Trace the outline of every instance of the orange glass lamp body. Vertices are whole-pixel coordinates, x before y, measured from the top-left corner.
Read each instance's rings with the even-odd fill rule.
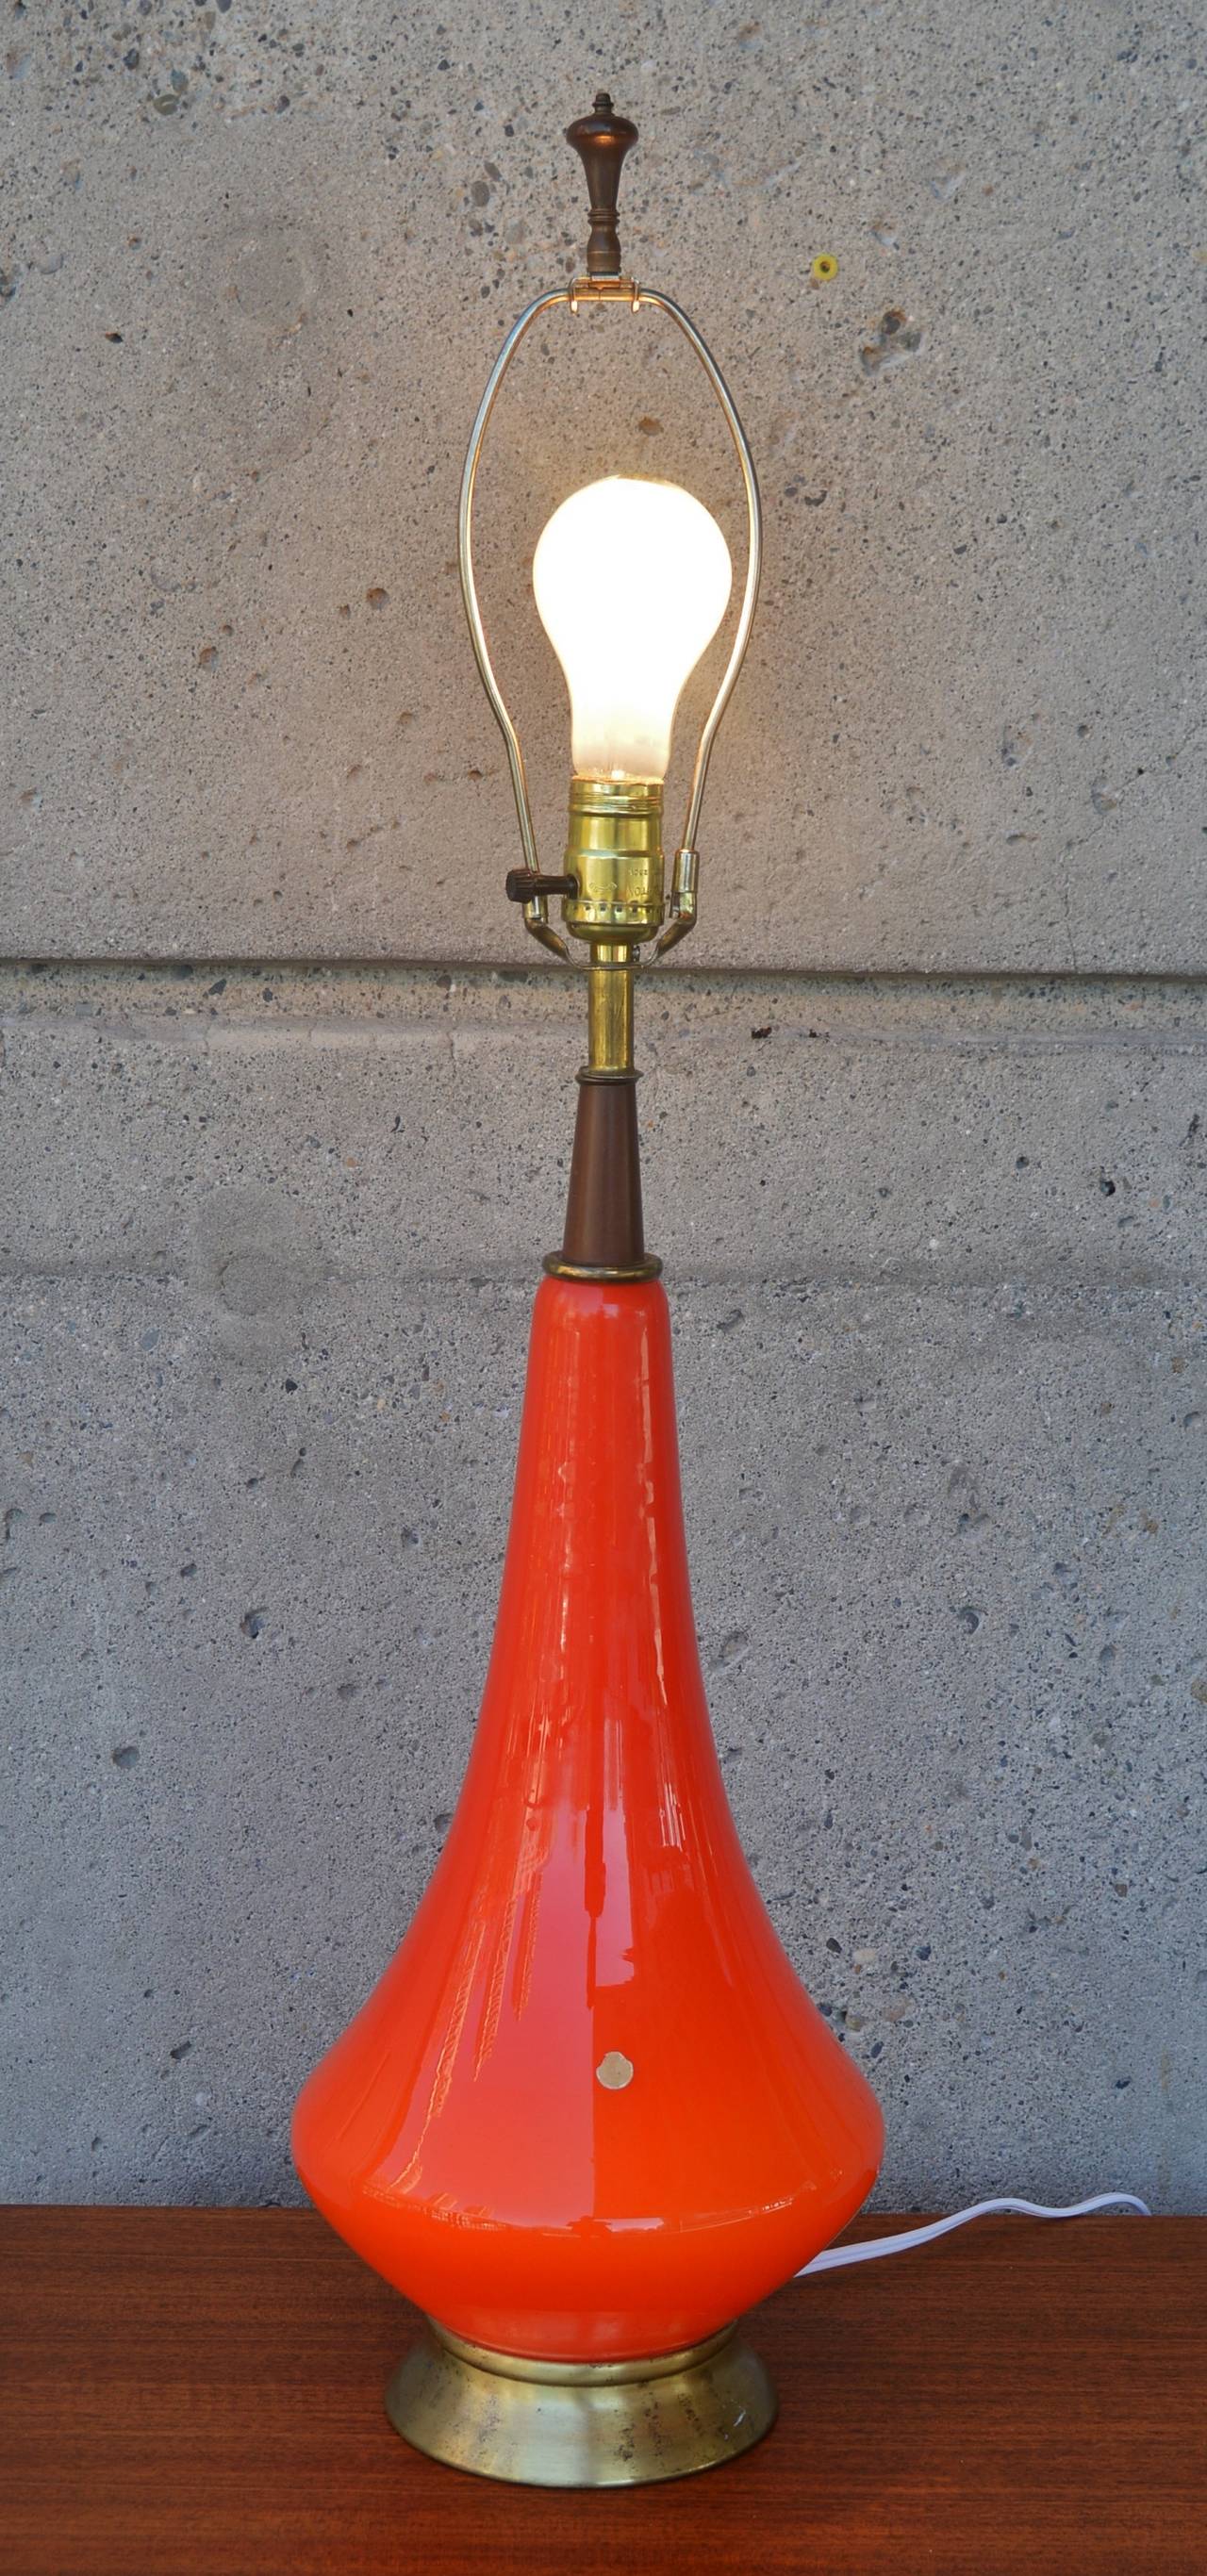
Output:
[[[693,1621],[681,1510],[668,1314],[660,1282],[599,1284],[550,1277],[537,1294],[512,1520],[495,1641],[473,1753],[443,1855],[405,1941],[375,1993],[309,2081],[295,2114],[294,2155],[311,2198],[360,2254],[451,2333],[492,2350],[549,2361],[602,2363],[665,2353],[706,2339],[803,2265],[856,2211],[874,2181],[883,2141],[880,2114],[866,2083],[806,1996],[772,1928],[736,1838],[710,1730]]]
[[[392,1966],[305,2086],[294,2117],[294,2157],[310,2196],[351,2245],[425,2312],[430,2327],[393,2379],[386,2403],[397,2429],[437,2458],[491,2475],[542,2484],[600,2484],[676,2475],[736,2456],[771,2425],[775,2393],[734,2321],[826,2244],[864,2200],[879,2166],[883,2125],[871,2089],[806,1996],[770,1924],[737,1839],[713,1745],[696,1643],[684,1542],[667,1303],[642,1228],[632,1029],[634,972],[643,940],[665,950],[696,920],[695,830],[710,745],[742,658],[757,593],[760,525],[754,468],[731,399],[701,340],[676,306],[620,277],[614,187],[633,130],[603,98],[571,134],[592,180],[588,275],[531,305],[506,342],[479,411],[462,486],[461,575],[478,662],[508,747],[526,862],[507,882],[537,940],[566,957],[546,907],[560,893],[564,930],[588,945],[589,1055],[582,1071],[565,1236],[536,1297],[512,1519],[493,1652],[466,1778],[437,1870]],[[724,536],[699,502],[675,487],[611,477],[569,497],[546,527],[533,565],[537,602],[571,689],[575,765],[564,876],[540,875],[520,748],[490,664],[472,576],[471,517],[477,458],[503,370],[536,315],[595,297],[623,311],[649,302],[683,328],[720,400],[742,465],[747,499],[747,580],[730,659],[698,746],[686,827],[665,895],[661,789],[678,691],[724,615],[732,574]]]

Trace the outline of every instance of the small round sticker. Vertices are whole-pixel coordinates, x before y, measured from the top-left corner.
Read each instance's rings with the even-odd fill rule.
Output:
[[[632,2080],[634,2072],[633,2064],[622,2052],[614,2050],[605,2054],[596,2069],[597,2080],[608,2090],[623,2090]]]

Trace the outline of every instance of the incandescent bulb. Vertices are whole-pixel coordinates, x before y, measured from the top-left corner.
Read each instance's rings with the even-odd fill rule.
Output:
[[[534,550],[533,582],[538,612],[565,674],[571,702],[574,774],[603,779],[663,780],[668,766],[672,725],[682,687],[722,621],[733,575],[726,541],[710,513],[689,492],[673,484],[612,476],[583,487],[558,506]]]

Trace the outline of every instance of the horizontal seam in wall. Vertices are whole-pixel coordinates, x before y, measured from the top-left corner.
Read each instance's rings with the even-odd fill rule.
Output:
[[[34,1011],[0,1013],[0,1034],[15,1038],[34,1035],[219,1054],[247,1047],[309,1045],[335,1053],[360,1050],[384,1052],[414,1046],[523,1045],[566,1053],[567,1033],[563,1028],[467,1019],[456,1021],[368,1019],[362,1021],[228,1016],[182,1022],[160,1018],[154,1011],[126,1020]],[[842,1048],[874,1047],[972,1054],[1008,1051],[1019,1054],[1156,1052],[1191,1057],[1207,1053],[1207,1032],[1149,1025],[1126,1029],[1012,1028],[1008,1025],[970,1029],[853,1026],[803,1027],[780,1021],[772,1032],[780,1046]],[[651,1032],[637,1051],[648,1072],[684,1052],[717,1051],[750,1044],[749,1036],[729,1027],[695,1027]],[[762,1059],[767,1070],[777,1061],[774,1051]]]
[[[0,974],[78,976],[162,975],[182,982],[204,975],[307,975],[354,979],[380,977],[430,980],[440,975],[516,985],[563,985],[582,976],[578,960],[568,972],[528,961],[440,956],[304,953],[258,955],[54,954],[0,954]],[[1207,994],[1207,969],[1139,968],[1085,964],[1073,969],[1045,963],[1008,967],[950,963],[934,966],[775,963],[764,965],[719,961],[705,965],[645,966],[642,981],[664,991],[778,983],[893,988],[951,986],[1054,989],[1102,986],[1139,990],[1159,988]]]
[[[1164,1270],[1149,1266],[1042,1273],[907,1262],[877,1270],[830,1269],[822,1263],[806,1272],[725,1267],[689,1271],[666,1268],[662,1281],[672,1301],[692,1293],[734,1289],[804,1302],[817,1292],[863,1295],[902,1291],[943,1298],[986,1294],[1064,1298],[1120,1293],[1200,1295],[1204,1280],[1193,1270]],[[282,1322],[281,1310],[248,1313],[226,1305],[211,1289],[194,1285],[183,1271],[173,1268],[122,1268],[67,1260],[55,1265],[0,1256],[0,1278],[35,1291],[69,1282],[102,1290],[137,1287],[185,1291],[199,1312],[216,1313],[250,1331],[263,1324]],[[315,1294],[353,1289],[476,1296],[483,1289],[536,1293],[540,1270],[518,1263],[484,1272],[479,1266],[417,1272],[390,1265],[327,1279],[304,1303],[313,1304]]]

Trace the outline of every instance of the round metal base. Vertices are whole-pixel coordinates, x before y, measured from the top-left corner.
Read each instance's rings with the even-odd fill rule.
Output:
[[[402,2360],[386,2391],[386,2409],[396,2430],[416,2448],[453,2467],[510,2482],[552,2487],[596,2487],[634,2484],[684,2476],[738,2456],[771,2429],[778,2406],[766,2369],[730,2326],[701,2344],[666,2355],[601,2365],[542,2362],[485,2350],[430,2323],[425,2337]]]

